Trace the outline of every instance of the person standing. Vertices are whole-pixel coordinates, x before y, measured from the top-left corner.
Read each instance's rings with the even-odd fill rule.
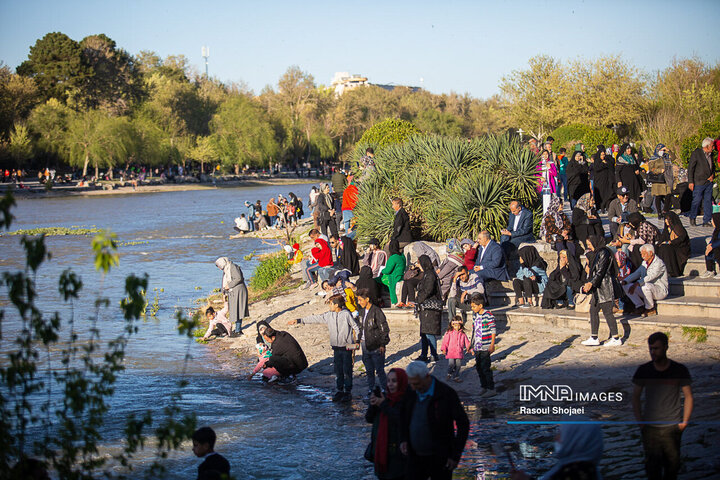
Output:
[[[397,197],[392,199],[392,207],[396,212],[394,217],[392,235],[391,233],[390,241],[395,240],[398,242],[400,251],[404,250],[404,247],[413,242],[413,240],[410,228],[410,221],[409,216],[403,207],[403,202],[401,198]]]
[[[331,235],[338,236],[338,226],[336,220],[336,211],[334,207],[334,202],[330,193],[330,186],[327,184],[323,184],[320,193],[317,198],[318,223],[323,234],[327,237],[329,228]]]
[[[640,168],[635,157],[632,152],[632,146],[629,144],[624,144],[620,150],[620,154],[616,160],[616,166],[615,173],[618,188],[623,186],[627,188],[629,197],[639,203],[641,194],[643,189],[641,182],[640,172]]]
[[[618,334],[617,323],[613,313],[615,295],[616,273],[617,269],[613,254],[608,248],[603,246],[603,239],[598,236],[591,236],[586,242],[588,251],[593,253],[587,281],[582,289],[583,293],[592,294],[592,298],[590,302],[590,311],[591,337],[581,342],[584,346],[597,346],[601,344],[598,339],[599,325],[599,311],[602,310],[610,331],[611,338],[603,343],[604,347],[621,346],[622,342]]]
[[[368,386],[368,394],[372,393],[375,388],[375,378],[377,375],[381,389],[387,393],[387,380],[384,368],[386,347],[390,340],[389,335],[389,329],[385,315],[380,308],[372,303],[370,292],[366,289],[357,291],[357,300],[361,309],[359,313],[360,327],[360,341],[362,348],[362,361],[366,370]]]
[[[589,168],[583,152],[579,150],[573,152],[572,157],[568,163],[566,170],[568,191],[571,209],[575,207],[576,202],[586,193],[590,193]]]
[[[469,420],[455,390],[431,376],[425,363],[414,361],[407,366],[408,382],[413,391],[409,393],[404,412],[403,432],[400,450],[408,457],[407,464],[408,469],[406,477],[409,480],[451,480],[453,471],[457,466],[462,455],[469,432]]]
[[[437,339],[441,334],[441,325],[443,305],[442,295],[438,279],[430,258],[426,255],[422,255],[418,260],[419,267],[423,272],[423,277],[418,286],[415,311],[419,317],[421,344],[421,354],[416,360],[422,361],[426,363],[430,361],[427,355],[429,349],[433,361],[438,361],[437,346]]]
[[[342,222],[344,232],[349,232],[351,220],[354,216],[354,209],[357,203],[358,197],[358,189],[355,184],[353,175],[347,176],[348,184],[343,193],[342,198],[342,203],[341,207],[342,211]]]
[[[339,168],[335,167],[331,179],[333,190],[332,199],[333,197],[333,209],[336,213],[335,215],[336,227],[339,231],[342,221],[342,210],[343,196],[347,183],[347,179],[345,173]]]
[[[249,230],[251,232],[255,231],[254,218],[255,220],[255,206],[248,201],[245,201],[244,204],[247,210],[247,215]]]
[[[242,335],[242,321],[245,317],[249,317],[248,295],[248,291],[244,282],[244,278],[241,268],[225,257],[220,257],[215,261],[215,265],[223,271],[221,286],[221,291],[227,295],[228,299],[228,319],[230,323],[235,325],[235,335]]]
[[[266,207],[268,215],[270,219],[270,226],[272,227],[276,226],[280,209],[275,202],[275,198],[271,198],[268,203]]]
[[[655,199],[655,207],[658,215],[658,219],[662,219],[672,208],[672,193],[674,190],[674,178],[673,165],[668,154],[667,147],[663,144],[658,144],[655,149],[653,156],[648,161],[648,178],[651,183],[651,192]]]
[[[474,313],[473,322],[473,331],[471,341],[471,348],[468,350],[471,354],[474,350],[475,360],[475,367],[479,377],[481,385],[480,397],[489,398],[496,395],[493,375],[491,367],[491,354],[495,352],[496,329],[494,315],[486,309],[485,301],[482,295],[478,294],[473,294],[470,299],[471,308]]]
[[[616,186],[615,183],[615,163],[612,157],[606,154],[605,145],[597,145],[597,153],[593,155],[594,181],[594,194],[597,207],[603,213],[607,210],[610,203],[615,197]]]
[[[638,367],[632,379],[634,386],[632,400],[634,415],[641,427],[642,442],[645,455],[645,469],[649,480],[661,479],[670,480],[677,478],[680,466],[681,435],[687,427],[693,410],[693,396],[691,386],[691,377],[687,367],[668,358],[667,353],[669,342],[667,335],[661,332],[656,332],[649,336],[648,343],[651,361]],[[680,391],[683,395],[685,402],[681,402]]]
[[[702,226],[707,227],[711,226],[712,206],[712,194],[716,164],[712,159],[713,140],[709,137],[702,140],[702,148],[697,148],[692,153],[688,165],[688,186],[693,193],[693,199],[689,217],[691,226],[696,226],[696,219],[701,203],[703,208],[703,221]]]
[[[562,198],[567,202],[569,198],[568,195],[568,182],[566,170],[568,165],[568,159],[566,153],[566,148],[561,147],[557,156],[558,174],[558,183],[556,191],[557,191],[559,196],[560,189],[561,185],[563,194]]]
[[[230,465],[226,458],[213,450],[216,442],[216,435],[213,429],[209,427],[201,427],[194,432],[192,436],[192,451],[198,458],[203,458],[203,462],[198,467],[198,480],[205,480],[225,478],[229,478],[230,472]]]

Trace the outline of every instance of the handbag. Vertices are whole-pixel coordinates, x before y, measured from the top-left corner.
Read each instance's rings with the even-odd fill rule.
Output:
[[[404,274],[403,276],[403,280],[409,280],[417,277],[420,275],[420,271],[418,269],[414,268],[409,268]]]
[[[574,298],[575,304],[575,311],[579,313],[587,313],[589,312],[592,295],[584,293],[577,293]]]
[[[429,298],[420,304],[420,310],[430,310],[435,311],[442,312],[444,306],[442,301],[435,298]]]

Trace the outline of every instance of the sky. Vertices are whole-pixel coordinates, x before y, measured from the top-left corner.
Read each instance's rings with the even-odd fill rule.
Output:
[[[448,0],[282,1],[276,0],[191,2],[187,0],[108,1],[40,0],[0,0],[0,60],[14,69],[27,58],[30,46],[47,33],[59,30],[77,41],[90,34],[104,33],[132,55],[146,49],[164,56],[182,54],[201,72],[205,69],[200,47],[210,47],[209,73],[223,82],[244,82],[257,94],[267,85],[274,85],[289,66],[296,65],[313,76],[317,84],[329,85],[335,72],[344,71],[366,75],[371,83],[420,86],[434,93],[466,93],[481,99],[499,93],[499,81],[514,70],[526,68],[528,59],[542,53],[563,61],[619,54],[632,65],[648,73],[664,69],[674,59],[695,56],[710,64],[720,63],[720,0],[528,1],[458,1]]]

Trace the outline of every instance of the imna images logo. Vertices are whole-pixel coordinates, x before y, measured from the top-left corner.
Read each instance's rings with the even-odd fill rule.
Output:
[[[569,385],[546,385],[520,385],[520,401],[527,402],[535,400],[543,402],[559,402],[568,401],[591,402],[622,402],[624,397],[623,392],[584,392],[574,391]]]

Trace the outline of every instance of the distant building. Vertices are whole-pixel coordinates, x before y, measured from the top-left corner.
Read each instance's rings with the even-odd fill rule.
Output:
[[[372,84],[368,82],[368,78],[358,74],[354,74],[352,75],[347,72],[336,72],[332,81],[331,84],[335,92],[336,96],[340,96],[346,91],[362,86],[372,85],[391,91],[397,88],[407,88],[414,92],[420,91],[421,87],[411,86],[407,86],[391,84]]]

